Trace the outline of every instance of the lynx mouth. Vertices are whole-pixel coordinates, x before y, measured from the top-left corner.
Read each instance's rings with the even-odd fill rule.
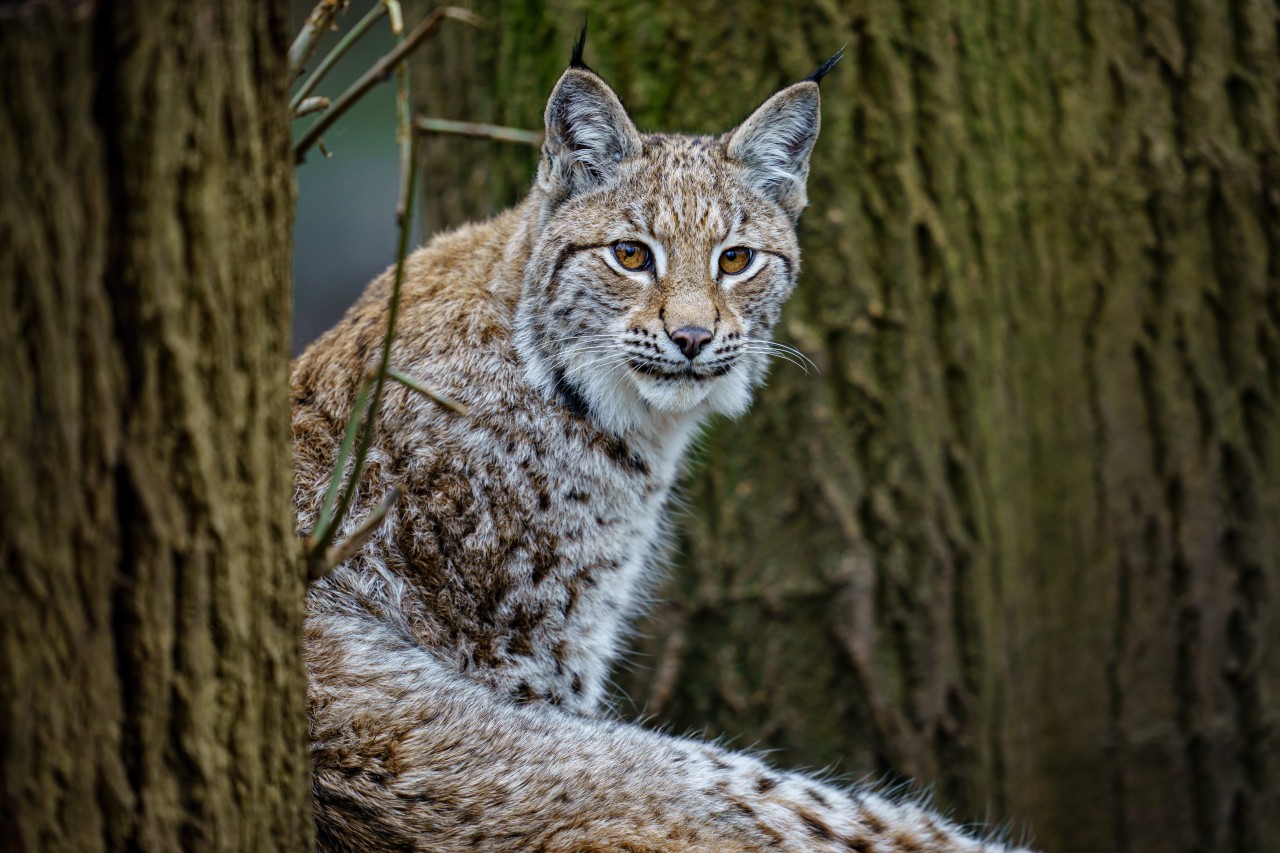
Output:
[[[650,378],[662,381],[673,381],[686,380],[696,382],[701,382],[720,377],[732,370],[733,360],[713,366],[705,366],[699,370],[692,364],[674,369],[663,363],[641,357],[632,357],[627,362],[633,370]]]
[[[680,367],[675,369],[663,363],[639,357],[632,357],[628,361],[629,366],[634,370],[650,378],[668,381],[677,381],[681,380],[702,381],[705,377],[695,371],[691,365]]]

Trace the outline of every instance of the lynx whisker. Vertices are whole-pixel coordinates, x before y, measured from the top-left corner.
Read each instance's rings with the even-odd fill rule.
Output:
[[[805,363],[792,356],[788,353],[769,348],[743,346],[742,352],[757,355],[763,355],[769,358],[781,359],[791,363],[799,367],[807,376],[810,372]]]
[[[619,364],[625,363],[627,357],[622,353],[609,353],[597,357],[589,361],[584,362],[578,365],[578,370],[588,370],[603,365],[611,368]]]
[[[605,333],[595,333],[587,335],[572,333],[568,333],[557,336],[548,336],[549,341],[556,344],[562,344],[572,342],[600,340],[619,341],[620,335]]]
[[[749,337],[744,337],[740,340],[745,344],[751,344],[764,345],[791,353],[801,359],[814,369],[815,372],[819,372],[817,366],[810,358],[797,348],[781,342],[769,339]]]

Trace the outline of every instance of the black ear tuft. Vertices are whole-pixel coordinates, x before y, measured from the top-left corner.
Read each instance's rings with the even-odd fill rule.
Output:
[[[820,88],[809,79],[787,87],[772,96],[737,127],[723,138],[727,157],[739,165],[748,184],[761,195],[775,203],[795,221],[807,203],[805,185],[809,170],[809,159],[820,128]]]
[[[818,83],[828,74],[844,55],[846,45],[840,49],[804,80],[808,81]],[[584,27],[584,37],[585,35],[585,25]]]
[[[566,70],[550,96],[544,115],[546,132],[543,143],[543,157],[539,169],[539,184],[555,197],[566,197],[581,193],[608,182],[616,175],[620,161],[640,154],[644,143],[616,93],[595,73],[580,64]]]
[[[583,56],[588,28],[587,20],[585,20],[577,41],[574,47],[571,58],[569,68],[579,68],[591,71],[593,70],[585,64]]]

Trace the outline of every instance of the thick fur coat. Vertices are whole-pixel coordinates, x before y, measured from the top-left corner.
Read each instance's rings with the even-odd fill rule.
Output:
[[[795,222],[806,202],[804,185],[819,124],[817,79],[779,91],[737,128],[720,138],[639,134],[614,93],[578,57],[554,90],[546,111],[547,137],[536,183],[524,203],[491,221],[438,237],[408,260],[393,366],[467,406],[463,417],[391,385],[346,533],[396,484],[405,491],[367,546],[310,591],[305,637],[317,826],[325,850],[650,851],[840,850],[841,851],[999,850],[922,807],[772,769],[753,757],[615,721],[602,715],[607,677],[663,551],[665,512],[690,438],[710,413],[742,414],[767,367],[770,334],[800,269]],[[342,321],[296,360],[292,381],[299,526],[313,527],[361,378],[376,362],[387,315],[390,274],[375,281]]]

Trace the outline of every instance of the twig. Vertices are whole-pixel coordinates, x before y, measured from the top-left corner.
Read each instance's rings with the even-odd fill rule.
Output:
[[[474,123],[420,116],[415,120],[415,126],[422,131],[432,133],[452,134],[483,138],[538,147],[542,145],[544,133],[484,123]]]
[[[414,154],[414,137],[411,121],[411,112],[408,69],[406,63],[402,62],[396,66],[397,86],[396,102],[397,108],[397,140],[399,147],[399,168],[402,176],[410,169]],[[402,12],[399,0],[385,0],[391,15],[391,27],[399,46],[405,42]],[[410,202],[407,194],[414,190],[407,183],[402,181],[396,208],[397,225],[404,228],[413,223],[405,221]]]
[[[314,582],[326,576],[354,555],[381,525],[390,509],[403,493],[401,487],[397,484],[386,494],[381,502],[368,514],[364,520],[345,540],[324,552],[321,559],[316,559],[314,553],[308,563],[309,580]]]
[[[299,118],[314,112],[319,112],[329,107],[330,103],[329,99],[325,97],[311,97],[301,100],[293,109],[293,114],[294,118]]]
[[[300,164],[310,148],[334,122],[375,85],[387,77],[394,69],[396,65],[425,39],[436,32],[445,19],[451,18],[475,26],[481,26],[481,19],[469,11],[456,7],[444,7],[434,11],[392,50],[377,62],[336,100],[331,108],[320,116],[294,147],[295,160]]]
[[[313,562],[324,557],[333,541],[341,521],[346,515],[363,474],[368,452],[376,427],[384,389],[389,371],[390,352],[394,340],[412,219],[412,207],[415,196],[417,165],[415,159],[410,158],[407,171],[401,174],[401,197],[409,199],[409,208],[404,216],[398,217],[399,239],[393,284],[388,306],[388,315],[379,364],[374,378],[372,395],[363,427],[359,432],[351,473],[332,516],[332,523],[322,530],[317,527],[308,557]]]
[[[301,115],[300,106],[336,63],[372,26],[379,19],[387,13],[387,3],[380,2],[373,7],[339,42],[324,58],[313,73],[305,80],[291,100],[290,107],[296,116]]]
[[[338,12],[347,5],[348,0],[320,0],[309,15],[303,27],[288,51],[288,61],[292,79],[302,72],[304,66],[314,52],[323,36],[327,32]]]
[[[433,402],[461,416],[465,416],[469,413],[465,406],[450,398],[428,388],[412,377],[392,367],[389,371],[389,377],[411,390],[426,397]]]
[[[331,529],[335,527],[334,512],[342,484],[342,477],[344,473],[360,427],[364,420],[369,396],[373,387],[374,375],[367,375],[362,379],[344,435],[317,522],[311,534],[314,539],[326,538],[332,540]]]
[[[399,0],[382,0],[390,15],[390,23],[393,35],[399,40],[403,31],[403,19],[402,10]]]

